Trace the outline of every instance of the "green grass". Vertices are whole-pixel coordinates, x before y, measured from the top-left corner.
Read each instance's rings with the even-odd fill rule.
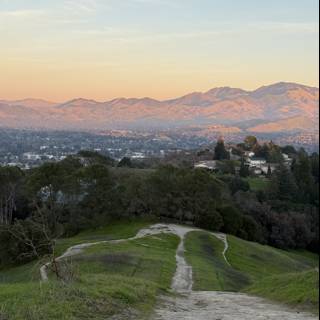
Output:
[[[258,281],[246,290],[248,293],[262,296],[274,300],[293,305],[298,306],[304,309],[314,311],[312,312],[317,313],[319,308],[319,273],[315,270],[310,270],[297,273],[290,273],[282,274],[266,277]]]
[[[222,242],[213,236],[203,232],[193,232],[188,234],[186,239],[187,261],[192,265],[194,272],[194,290],[221,290],[246,292],[292,305],[303,309],[307,309],[316,313],[319,307],[318,300],[319,296],[318,289],[318,273],[315,269],[318,265],[318,256],[314,254],[303,251],[285,251],[243,240],[232,236],[228,236],[229,248],[226,254],[228,260],[232,267],[229,266],[222,257],[222,253],[224,246]]]
[[[0,271],[0,319],[19,320],[72,319],[105,319],[121,310],[123,319],[128,319],[132,313],[139,319],[145,319],[153,308],[158,294],[162,292],[168,293],[176,266],[175,255],[179,240],[177,236],[169,234],[164,234],[113,244],[108,243],[95,245],[86,249],[81,255],[66,259],[60,266],[64,273],[71,276],[66,282],[57,281],[51,273],[49,283],[39,283],[39,267],[43,262],[38,261],[14,268]],[[224,244],[214,236],[206,232],[196,231],[188,234],[186,238],[186,260],[193,266],[194,290],[215,290],[247,292],[316,312],[317,308],[318,292],[316,283],[319,276],[315,269],[318,265],[318,256],[304,251],[285,251],[242,240],[228,235],[229,249],[226,255],[232,266],[227,265],[222,255]],[[131,221],[116,222],[100,228],[83,232],[75,237],[58,240],[57,253],[61,254],[69,247],[79,243],[131,238],[141,229],[153,223],[153,221]]]
[[[151,220],[141,219],[138,219],[130,221],[119,221],[113,222],[105,226],[98,228],[93,229],[82,232],[77,235],[73,237],[61,239],[57,241],[56,251],[56,255],[58,256],[65,252],[67,248],[79,244],[86,242],[96,242],[108,240],[122,239],[126,239],[135,236],[139,230],[148,226],[154,223],[154,220],[150,219]]]
[[[69,247],[86,242],[97,242],[106,240],[125,239],[135,236],[140,229],[147,227],[153,223],[153,220],[137,219],[133,221],[119,221],[113,222],[108,225],[82,232],[73,237],[60,239],[57,241],[56,252],[56,256],[59,256],[65,252]],[[22,282],[35,281],[39,280],[39,267],[47,261],[45,257],[42,261],[36,261],[23,265],[3,270],[0,270],[0,283],[9,283]]]
[[[102,244],[89,248],[81,255],[73,260],[82,275],[89,273],[99,273],[113,275],[119,275],[152,281],[157,284],[159,288],[165,290],[169,288],[176,268],[175,253],[180,240],[177,236],[170,234],[159,234],[161,235],[145,237],[144,238],[117,244]]]
[[[77,319],[106,319],[106,317],[125,309],[129,310],[129,306],[139,308],[143,310],[145,304],[152,303],[156,292],[156,287],[153,283],[136,279],[127,279],[126,277],[90,274],[74,283],[66,285],[53,281],[40,287],[39,282],[14,284],[1,286],[0,299],[0,314],[4,319],[27,320],[64,319],[62,320]]]
[[[311,262],[309,257],[305,257],[304,255],[288,253],[282,250],[279,250],[269,246],[260,245],[260,244],[243,240],[232,236],[228,236],[228,241],[230,246],[227,255],[228,260],[234,268],[249,275],[252,280],[259,279],[263,277],[277,274],[303,271],[312,268]]]
[[[303,250],[291,250],[289,251],[281,251],[285,254],[294,259],[300,259],[305,264],[311,267],[315,268],[319,268],[319,255],[316,254],[309,251]]]
[[[51,280],[47,283],[40,284],[38,278],[23,276],[23,269],[30,275],[33,269],[38,273],[38,269],[32,264],[0,272],[0,278],[4,279],[0,285],[0,318],[18,320],[63,319],[104,319],[120,311],[124,311],[123,318],[129,318],[131,313],[138,314],[138,319],[143,319],[152,310],[158,293],[169,289],[175,269],[175,253],[180,239],[173,235],[160,235],[156,237],[149,236],[142,239],[115,244],[101,244],[89,248],[80,255],[61,263],[62,270],[68,270],[73,277],[66,282],[57,281],[50,275]],[[142,227],[146,226],[148,222],[138,222],[140,223],[121,224],[105,227],[100,230],[83,233],[71,239],[61,240],[63,246],[76,243],[82,239],[104,239],[106,230],[111,238],[125,238],[133,236]]]
[[[267,189],[269,185],[269,180],[257,177],[251,177],[246,179],[249,184],[251,190],[256,192],[259,191],[263,191]]]
[[[194,290],[205,290],[228,291],[237,291],[249,284],[249,279],[246,275],[241,273],[227,265],[222,255],[224,247],[224,243],[208,233],[200,232],[192,232],[187,235],[185,244],[186,250],[186,260],[193,268]]]
[[[39,269],[41,265],[46,261],[44,259],[43,263],[40,261],[35,261],[19,266],[6,269],[0,271],[0,286],[7,283],[10,284],[15,283],[39,281]]]

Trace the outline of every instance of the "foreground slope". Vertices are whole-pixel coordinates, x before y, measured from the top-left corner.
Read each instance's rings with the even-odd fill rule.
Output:
[[[215,238],[204,232],[195,232],[189,234],[186,240],[186,254],[187,260],[194,269],[194,290],[209,290],[243,292],[254,294],[288,304],[294,308],[310,310],[316,313],[319,307],[318,300],[319,296],[318,289],[318,284],[319,274],[317,269],[318,261],[318,255],[306,255],[300,252],[295,253],[282,251],[274,248],[243,240],[232,236],[228,236],[229,247],[226,256],[230,264],[226,263],[221,254],[222,245]]]
[[[41,265],[40,261],[32,264],[0,272],[0,319],[26,320],[49,319],[108,319],[116,314],[119,319],[140,319],[150,312],[158,292],[169,289],[175,269],[175,254],[178,243],[178,238],[172,234],[160,235],[156,237],[149,236],[133,241],[120,243],[116,245],[112,244],[99,245],[89,248],[81,254],[60,264],[64,274],[64,281],[57,280],[51,273],[49,282],[39,283],[39,269]],[[87,242],[93,242],[133,237],[141,228],[148,226],[149,222],[128,223],[118,224],[90,232],[83,233],[76,237],[60,241],[57,252],[62,253],[71,245]]]
[[[43,261],[0,272],[0,318],[11,319],[144,319],[150,315],[160,293],[166,296],[164,303],[159,306],[151,319],[215,319],[218,315],[226,319],[234,319],[235,314],[242,315],[237,319],[254,319],[259,315],[263,319],[315,319],[312,315],[297,312],[249,295],[236,293],[239,291],[253,292],[264,286],[259,284],[260,280],[269,282],[268,277],[280,277],[295,273],[310,272],[315,269],[316,262],[313,256],[306,256],[296,253],[289,253],[251,243],[232,237],[228,237],[229,242],[224,241],[225,235],[197,231],[193,228],[170,225],[157,225],[149,228],[150,222],[120,223],[89,232],[82,233],[76,237],[59,241],[57,250],[59,255],[72,245],[96,243],[83,249],[74,256],[59,262],[63,281],[57,279],[49,272],[49,282],[39,282],[39,269]],[[285,290],[282,294],[285,299],[278,297],[269,297],[284,302],[293,302],[297,306],[295,295],[290,287],[290,297]],[[305,288],[304,297],[313,292],[312,288]],[[198,292],[193,290],[219,290],[219,292]],[[290,284],[301,292],[297,281]],[[177,297],[169,294],[169,289],[179,293]],[[133,238],[129,241],[115,241],[113,240]],[[264,292],[256,292],[260,295],[269,296]],[[273,288],[277,289],[278,285],[275,281]],[[184,254],[184,239],[187,252]],[[313,274],[309,283],[313,284]]]

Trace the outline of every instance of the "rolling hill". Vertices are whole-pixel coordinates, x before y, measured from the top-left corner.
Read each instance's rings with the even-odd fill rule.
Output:
[[[87,130],[124,129],[140,129],[189,128],[200,127],[205,133],[211,130],[225,132],[240,132],[246,130],[250,132],[309,132],[315,129],[310,123],[317,123],[319,116],[319,89],[298,84],[281,82],[252,91],[226,87],[222,88],[215,88],[203,93],[199,92],[192,93],[176,99],[161,101],[149,98],[133,99],[119,98],[111,101],[101,102],[79,98],[59,104],[37,99],[29,99],[14,101],[0,100],[0,126],[15,128]]]
[[[50,281],[39,283],[39,266],[45,261],[38,261],[12,268],[0,270],[0,313],[1,319],[116,319],[163,319],[151,317],[159,296],[179,298],[170,291],[172,280],[178,269],[179,260],[175,257],[179,249],[179,237],[171,233],[156,233],[152,228],[142,237],[127,239],[134,236],[141,228],[149,228],[151,221],[129,221],[110,224],[95,230],[89,230],[70,238],[60,239],[57,243],[57,251],[60,255],[71,246],[84,243],[94,243],[77,255],[59,263],[66,276],[66,281],[57,280],[51,273]],[[188,232],[185,237],[186,260],[193,270],[193,291],[187,294],[192,295],[207,293],[211,297],[209,302],[216,312],[222,311],[226,318],[235,319],[227,316],[230,308],[241,308],[241,303],[246,303],[258,316],[261,306],[273,308],[267,311],[268,315],[280,308],[281,314],[290,315],[290,319],[317,319],[309,312],[318,313],[318,256],[310,253],[302,252],[289,252],[228,236],[229,247],[226,253],[230,265],[226,263],[222,253],[224,244],[220,239],[210,233],[201,230]],[[221,309],[218,296],[229,294],[229,298],[245,299],[245,301],[227,301],[229,307]],[[271,299],[269,303],[261,299],[256,307],[256,297],[245,295],[246,292]],[[206,306],[201,300],[195,307],[205,311]],[[308,317],[303,316],[303,310],[308,311]],[[278,306],[277,301],[287,306]],[[238,319],[254,319],[248,317]],[[178,313],[182,310],[173,309]],[[168,316],[164,319],[174,319]],[[185,227],[174,226],[179,229]]]

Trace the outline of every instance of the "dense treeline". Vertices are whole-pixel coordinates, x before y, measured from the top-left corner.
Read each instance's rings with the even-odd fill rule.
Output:
[[[269,188],[257,192],[251,191],[248,182],[238,174],[218,175],[202,169],[182,168],[171,166],[161,166],[157,169],[135,169],[127,158],[118,165],[111,159],[92,152],[83,152],[75,156],[71,156],[58,163],[48,163],[38,168],[26,171],[22,171],[17,168],[0,167],[0,264],[24,262],[41,256],[52,251],[52,239],[62,236],[70,236],[88,228],[94,228],[118,218],[131,219],[140,216],[153,216],[165,221],[174,221],[191,224],[207,229],[229,233],[245,239],[275,246],[283,249],[294,248],[304,248],[314,251],[318,250],[319,236],[318,232],[319,220],[318,203],[319,175],[319,157],[316,153],[310,156],[302,150],[297,151],[292,148],[287,148],[294,160],[290,168],[280,161],[277,169],[269,178]],[[249,148],[258,148],[256,141],[248,141],[242,148],[248,148],[249,143],[253,144]],[[217,149],[222,155],[226,155],[221,141]],[[279,149],[272,144],[273,149]]]

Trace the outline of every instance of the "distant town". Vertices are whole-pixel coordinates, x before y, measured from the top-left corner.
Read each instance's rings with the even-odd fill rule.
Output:
[[[0,165],[5,166],[16,166],[22,169],[28,169],[39,166],[45,162],[55,162],[60,161],[83,150],[95,151],[118,161],[124,158],[129,158],[134,161],[141,161],[145,162],[152,161],[185,161],[195,164],[200,161],[212,160],[212,158],[196,156],[198,151],[208,149],[214,145],[220,136],[219,134],[203,137],[194,136],[175,131],[159,132],[147,132],[113,131],[95,133],[83,132],[55,131],[42,131],[7,129],[0,129]],[[318,145],[314,143],[313,137],[309,136],[297,136],[295,140],[292,136],[281,136],[275,137],[271,135],[263,138],[257,136],[259,140],[267,142],[272,140],[283,146],[290,144],[298,148],[302,147],[310,153],[318,151]],[[257,170],[265,171],[268,169],[263,161],[258,163],[253,154],[247,155],[248,163],[251,168],[258,164]],[[229,151],[233,144],[243,141],[245,135],[229,134],[224,137],[226,142],[229,143]],[[232,155],[231,159],[236,158],[236,155]],[[199,163],[200,166],[207,164]]]
[[[24,130],[4,129],[0,129],[0,165],[5,166],[17,166],[23,169],[27,169],[39,166],[45,162],[52,162],[61,161],[69,155],[77,154],[80,150],[86,150],[95,151],[119,161],[124,157],[133,159],[162,158],[167,154],[181,150],[187,150],[197,148],[203,144],[207,144],[209,140],[197,138],[190,139],[178,138],[171,139],[167,137],[155,134],[126,136],[119,132],[111,134],[112,133],[95,134],[79,132],[71,132],[55,131],[49,132]]]

